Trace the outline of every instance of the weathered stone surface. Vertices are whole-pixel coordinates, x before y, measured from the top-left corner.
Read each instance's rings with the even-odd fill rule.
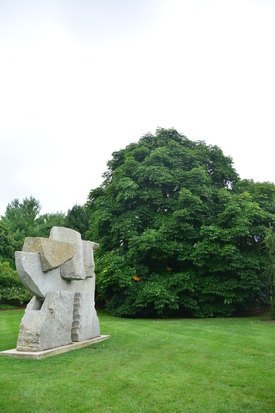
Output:
[[[73,257],[76,251],[75,246],[71,243],[64,242],[40,237],[32,238],[34,237],[27,237],[25,240],[22,251],[27,252],[36,252],[40,254],[41,264],[43,272],[56,268]]]
[[[100,326],[99,321],[96,310],[94,308],[93,312],[92,331],[92,337],[99,337],[100,335]]]
[[[71,343],[71,332],[74,298],[74,293],[66,291],[60,291],[58,292],[49,292],[44,301],[40,300],[35,297],[31,300],[26,309],[25,314],[21,322],[19,335],[17,343],[17,351],[41,351],[47,349],[58,347],[62,345],[66,345]]]
[[[82,241],[83,254],[84,266],[87,278],[92,277],[93,277],[94,273],[94,266],[93,247],[94,242],[93,244],[91,241]]]
[[[66,290],[66,281],[61,279],[60,272],[60,268],[55,269],[44,273],[42,269],[40,257],[39,253],[26,252],[20,251],[15,251],[15,259],[16,269],[19,276],[25,287],[31,291],[36,297],[40,298],[44,298],[49,291]]]
[[[67,228],[54,227],[51,232],[51,248],[43,238],[36,240],[31,239],[26,242],[24,247],[27,251],[16,252],[16,269],[23,283],[35,296],[28,305],[21,323],[20,332],[18,340],[17,350],[24,352],[33,352],[65,345],[72,341],[79,342],[100,336],[99,323],[94,304],[95,284],[94,263],[93,252],[99,245],[89,241],[82,241],[80,234]],[[73,247],[75,252],[72,258],[63,263],[59,264],[58,268],[52,268],[58,260],[62,261],[57,251],[59,258],[52,257],[48,258],[48,252],[56,242]],[[52,267],[45,272],[45,266],[42,262],[42,255],[46,256],[47,264]],[[28,252],[37,249],[41,252]]]
[[[69,279],[67,280],[74,279],[80,280],[86,278],[86,273],[84,265],[83,249],[81,237],[80,233],[76,231],[63,227],[52,227],[50,234],[50,239],[61,241],[75,245],[76,251],[73,258],[61,265],[61,276],[65,279]]]
[[[30,253],[21,251],[17,251],[15,254],[16,269],[20,278],[23,283],[33,294],[39,298],[44,298],[49,291],[66,291],[79,292],[83,291],[90,292],[94,298],[95,286],[95,277],[85,279],[80,282],[79,280],[66,280],[61,277],[60,272],[60,268],[55,269],[47,272],[43,272],[41,265],[39,253]]]
[[[86,340],[99,335],[99,332],[97,328],[97,322],[95,314],[94,304],[94,300],[90,293],[84,292],[80,293],[76,293],[75,295],[73,316],[72,333],[72,342]]]

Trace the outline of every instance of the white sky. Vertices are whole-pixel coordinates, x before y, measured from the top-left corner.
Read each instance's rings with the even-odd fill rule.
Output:
[[[76,203],[84,204],[90,190],[98,186],[112,153],[139,139],[144,133],[155,132],[157,127],[174,127],[189,138],[220,146],[225,154],[233,157],[235,167],[242,178],[275,182],[275,0],[28,0],[0,0],[0,214],[4,213],[7,204],[15,198],[22,199],[32,195],[40,201],[44,212],[66,211]]]

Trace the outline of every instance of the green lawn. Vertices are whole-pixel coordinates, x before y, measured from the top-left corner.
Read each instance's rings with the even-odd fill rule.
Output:
[[[255,318],[144,320],[121,319],[100,313],[102,334],[112,334],[110,340],[82,349],[41,360],[20,360],[0,357],[0,413],[46,412],[61,413],[73,412],[124,413],[175,413],[179,412],[206,413],[232,412],[237,413],[275,413],[275,323],[265,321]],[[0,311],[0,351],[15,347],[19,324],[23,311],[19,310]]]

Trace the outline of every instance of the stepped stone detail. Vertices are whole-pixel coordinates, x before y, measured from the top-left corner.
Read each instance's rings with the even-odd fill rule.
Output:
[[[73,342],[78,341],[79,332],[80,324],[80,316],[81,318],[80,311],[80,293],[75,293],[74,299],[73,316],[73,320],[71,333],[71,337]]]

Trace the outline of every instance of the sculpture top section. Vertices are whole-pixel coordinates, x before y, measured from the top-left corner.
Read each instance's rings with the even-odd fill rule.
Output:
[[[25,240],[22,250],[25,252],[32,252],[39,253],[41,262],[42,271],[45,272],[57,268],[63,264],[67,261],[73,258],[76,252],[76,246],[73,244],[68,244],[70,243],[45,238],[37,237],[33,238],[28,236]]]
[[[83,241],[80,234],[76,231],[65,227],[52,227],[49,238],[43,238],[39,237],[35,238],[27,237],[24,243],[22,252],[15,252],[17,270],[20,277],[25,286],[33,292],[38,297],[44,297],[47,292],[53,290],[82,290],[79,284],[75,287],[73,281],[75,280],[79,281],[94,277],[94,264],[93,251],[98,248],[99,244],[89,241]]]

